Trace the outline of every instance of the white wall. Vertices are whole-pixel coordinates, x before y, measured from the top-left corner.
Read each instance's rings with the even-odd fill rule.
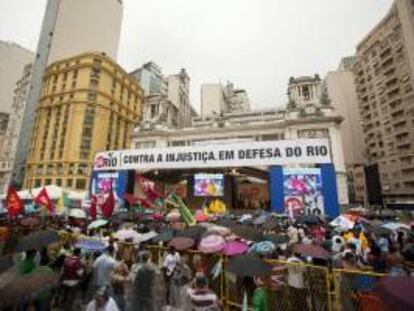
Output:
[[[93,51],[104,52],[113,59],[117,61],[118,50],[121,28],[123,7],[118,0],[61,0],[55,27],[48,63],[48,65],[58,60],[86,52]]]
[[[14,95],[14,91],[16,87],[16,82],[22,77],[24,66],[33,61],[34,53],[18,45],[12,43],[0,41],[0,112],[8,113],[12,113],[12,106]]]

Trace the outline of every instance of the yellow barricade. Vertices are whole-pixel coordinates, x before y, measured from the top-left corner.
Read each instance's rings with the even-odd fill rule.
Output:
[[[272,274],[262,280],[266,283],[270,304],[270,310],[277,311],[383,311],[384,309],[379,298],[375,293],[375,289],[380,279],[387,275],[361,271],[352,271],[336,269],[332,270],[326,267],[302,263],[294,263],[278,260],[266,260],[272,267]],[[211,289],[215,291],[222,301],[223,309],[227,311],[241,310],[245,293],[248,299],[248,304],[251,308],[254,289],[256,288],[255,281],[251,278],[241,278],[225,271],[228,257],[216,254],[205,254],[195,250],[179,252],[187,257],[187,262],[194,274],[198,271],[204,271],[209,278]],[[162,261],[168,248],[159,246],[146,246],[151,254],[153,262],[162,265]]]
[[[381,278],[387,275],[381,274],[370,272],[354,271],[335,269],[332,272],[332,276],[334,284],[335,294],[335,310],[344,311],[383,311],[385,309],[380,299],[375,290]]]

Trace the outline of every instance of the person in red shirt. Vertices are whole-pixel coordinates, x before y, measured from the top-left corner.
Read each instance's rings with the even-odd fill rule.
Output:
[[[63,293],[62,306],[66,310],[70,311],[74,309],[76,302],[78,292],[78,288],[82,278],[84,271],[84,269],[80,258],[81,250],[77,248],[74,250],[73,255],[66,257],[63,264],[62,273],[62,279]]]

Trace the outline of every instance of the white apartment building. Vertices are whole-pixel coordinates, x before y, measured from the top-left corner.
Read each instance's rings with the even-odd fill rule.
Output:
[[[250,111],[250,101],[246,90],[242,89],[235,89],[233,83],[229,82],[225,85],[220,84],[222,83],[207,84],[203,84],[201,88],[201,116],[211,116],[224,113],[241,112]]]

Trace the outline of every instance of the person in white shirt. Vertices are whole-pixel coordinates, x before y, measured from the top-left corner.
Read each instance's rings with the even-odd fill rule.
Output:
[[[165,268],[165,272],[168,278],[169,277],[172,275],[172,274],[176,266],[180,259],[180,255],[179,254],[174,247],[170,247],[167,255],[164,260],[163,265],[164,270]]]
[[[96,293],[94,298],[87,306],[86,311],[119,311],[119,309],[115,301],[109,296],[108,289],[107,287],[101,287]]]
[[[111,275],[117,264],[117,261],[113,258],[114,252],[114,248],[111,246],[109,246],[106,251],[100,256],[96,260],[93,265],[93,276],[94,288],[97,289],[109,285],[111,279]]]

